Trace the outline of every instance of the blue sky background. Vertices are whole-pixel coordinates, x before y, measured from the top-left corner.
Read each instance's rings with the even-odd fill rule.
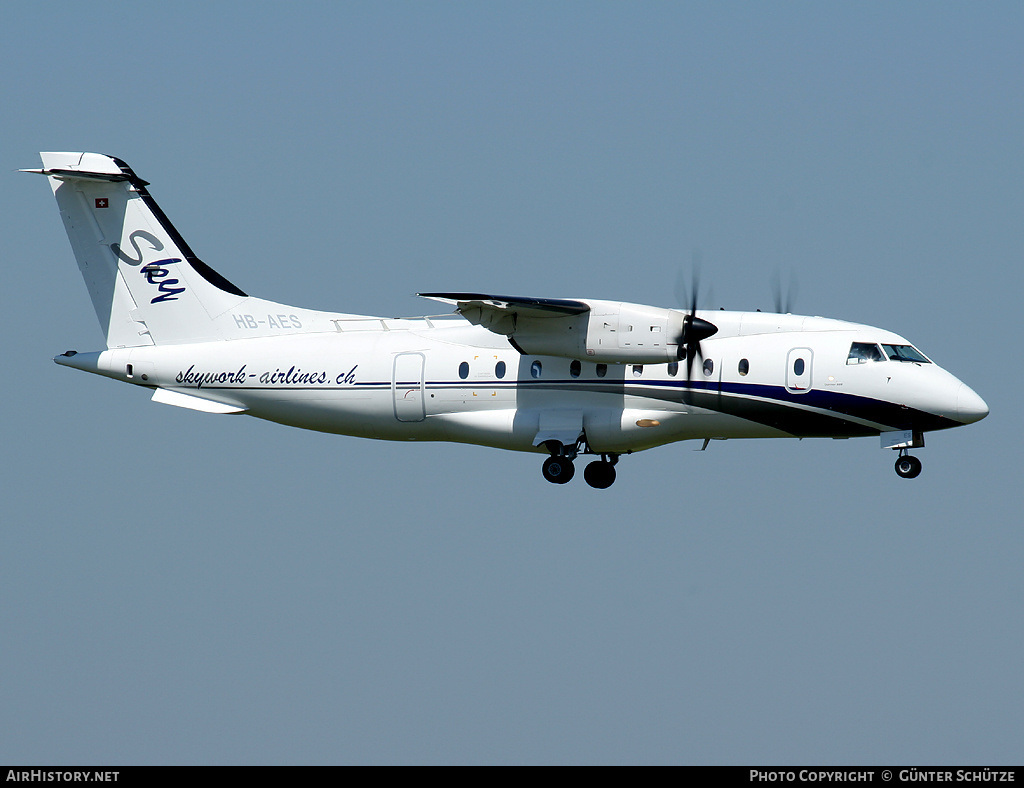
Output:
[[[36,3],[5,6],[0,27],[4,258],[0,572],[0,763],[480,763],[1020,764],[1024,737],[1024,610],[1019,332],[1024,224],[1024,7],[1017,3]],[[699,256],[711,308],[771,308],[774,275],[800,282],[795,311],[865,322],[898,331],[981,394],[993,411],[981,424],[929,436],[919,480],[898,480],[877,440],[717,442],[704,454],[683,443],[624,458],[611,490],[545,484],[538,457],[465,446],[368,442],[156,405],[135,389],[53,365],[57,352],[99,349],[103,339],[45,180],[12,171],[38,165],[37,150],[95,150],[128,160],[199,256],[250,293],[297,306],[398,316],[435,311],[413,292],[460,289],[676,305],[676,275]]]

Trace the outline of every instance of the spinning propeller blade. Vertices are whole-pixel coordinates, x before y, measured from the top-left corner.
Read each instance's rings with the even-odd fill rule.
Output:
[[[783,286],[781,276],[777,270],[772,280],[772,287],[773,291],[775,312],[779,314],[791,314],[793,308],[795,304],[799,289],[796,277],[791,273],[784,289]]]
[[[686,292],[681,275],[677,280],[677,295],[684,304],[688,301],[688,312],[683,318],[681,331],[677,341],[677,357],[686,362],[686,373],[687,381],[691,381],[692,373],[692,368],[695,357],[703,357],[701,346],[701,342],[717,333],[718,329],[714,324],[696,316],[698,303],[699,283],[698,257],[695,252],[695,261],[689,293]]]

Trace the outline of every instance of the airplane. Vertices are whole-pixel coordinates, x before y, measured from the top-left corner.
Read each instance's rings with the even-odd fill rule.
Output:
[[[543,454],[542,476],[556,485],[572,480],[579,455],[595,458],[584,469],[585,482],[598,490],[612,486],[620,456],[678,441],[736,439],[878,436],[882,448],[896,451],[895,471],[903,479],[919,476],[922,462],[909,451],[924,446],[924,433],[978,422],[990,412],[982,398],[901,336],[879,328],[827,318],[777,313],[697,310],[696,288],[688,310],[582,298],[535,298],[478,293],[432,292],[417,294],[455,308],[447,314],[410,318],[389,318],[301,309],[249,296],[197,257],[148,192],[148,185],[123,160],[95,153],[43,152],[41,169],[27,169],[48,179],[106,339],[106,349],[92,352],[67,351],[53,358],[56,363],[142,387],[158,402],[212,414],[243,414],[295,427],[373,439],[459,442]]]

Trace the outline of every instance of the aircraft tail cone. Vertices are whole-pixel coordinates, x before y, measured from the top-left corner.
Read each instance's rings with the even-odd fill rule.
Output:
[[[100,373],[99,362],[100,352],[94,352],[80,353],[76,351],[70,350],[53,358],[53,361],[59,365],[96,373]]]

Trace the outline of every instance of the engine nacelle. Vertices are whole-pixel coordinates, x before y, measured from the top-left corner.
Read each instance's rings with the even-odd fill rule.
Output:
[[[627,303],[586,300],[591,310],[583,314],[549,317],[518,317],[505,333],[516,347],[525,354],[558,356],[600,363],[616,363],[657,364],[678,360],[678,343],[682,330],[684,313],[676,310]]]

